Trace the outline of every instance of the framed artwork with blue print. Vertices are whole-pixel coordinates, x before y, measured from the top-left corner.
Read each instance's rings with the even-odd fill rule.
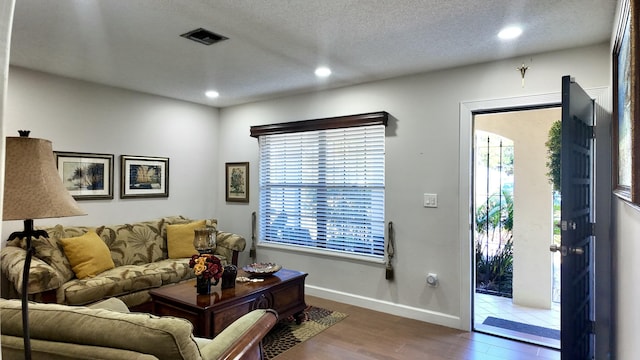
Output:
[[[169,197],[169,158],[163,157],[136,156],[128,155],[121,155],[121,174],[122,178],[121,185],[121,198],[138,198]]]

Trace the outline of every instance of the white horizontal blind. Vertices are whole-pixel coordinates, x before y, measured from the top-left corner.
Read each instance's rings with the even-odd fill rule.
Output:
[[[260,240],[264,242],[292,245],[383,258],[384,254],[384,179],[385,125],[375,125],[335,129],[260,136],[260,183],[259,232]]]

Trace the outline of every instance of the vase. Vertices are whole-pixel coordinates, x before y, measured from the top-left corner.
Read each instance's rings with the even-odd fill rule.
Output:
[[[202,277],[197,277],[196,280],[196,286],[197,292],[198,294],[207,295],[211,293],[211,289],[212,283],[211,279],[206,279]]]
[[[224,270],[222,276],[222,282],[221,287],[222,289],[226,289],[235,287],[236,278],[237,274],[237,267],[234,265],[228,265],[223,268],[225,269]]]
[[[213,254],[216,246],[216,237],[217,232],[214,228],[208,227],[203,228],[199,228],[194,230],[194,239],[193,243],[196,250],[201,254]]]

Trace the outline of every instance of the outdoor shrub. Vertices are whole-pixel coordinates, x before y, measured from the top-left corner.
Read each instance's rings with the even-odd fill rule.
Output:
[[[476,290],[480,292],[490,293],[508,297],[512,297],[513,256],[512,240],[508,239],[502,247],[493,255],[489,255],[483,254],[480,244],[477,244],[475,253],[476,261]]]

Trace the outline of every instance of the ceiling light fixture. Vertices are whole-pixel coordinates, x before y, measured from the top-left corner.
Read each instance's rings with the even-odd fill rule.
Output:
[[[205,92],[205,96],[212,99],[214,98],[218,98],[219,97],[219,93],[218,92],[213,90],[210,90]]]
[[[498,34],[498,38],[505,40],[513,39],[518,37],[522,34],[522,30],[520,27],[514,26],[509,26],[511,27],[506,27],[501,30]]]
[[[327,67],[318,67],[315,71],[315,75],[318,77],[325,78],[331,75],[332,73],[331,69],[330,69]]]

